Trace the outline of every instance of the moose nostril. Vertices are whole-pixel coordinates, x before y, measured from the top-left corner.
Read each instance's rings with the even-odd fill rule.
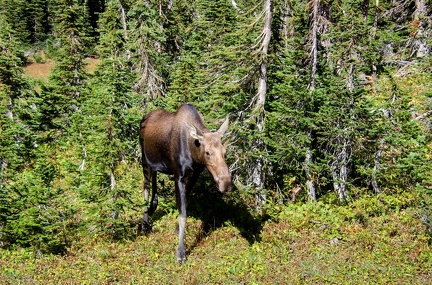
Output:
[[[224,193],[227,192],[231,191],[232,189],[232,185],[231,180],[220,180],[219,183],[218,182],[220,192]]]

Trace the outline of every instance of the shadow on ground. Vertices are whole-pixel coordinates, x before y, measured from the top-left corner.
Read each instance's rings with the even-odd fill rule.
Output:
[[[188,207],[188,216],[193,217],[202,221],[204,234],[202,238],[206,237],[219,228],[223,227],[228,222],[238,229],[241,235],[252,245],[255,241],[260,241],[260,236],[264,221],[262,217],[248,205],[244,201],[239,193],[232,192],[223,194],[218,191],[214,184],[213,179],[204,177],[194,188],[189,198]]]
[[[242,236],[251,244],[260,240],[260,236],[265,219],[259,214],[249,205],[245,201],[235,188],[231,193],[222,194],[218,190],[211,176],[207,174],[203,173],[196,184],[188,197],[187,212],[187,216],[202,221],[202,228],[195,238],[194,244],[190,245],[188,254],[204,239],[209,236],[213,232],[227,224],[230,224],[237,228]],[[170,199],[175,206],[174,185],[162,185],[159,180],[158,187],[158,194]],[[152,223],[158,220],[164,215],[164,211],[159,207],[151,218]]]

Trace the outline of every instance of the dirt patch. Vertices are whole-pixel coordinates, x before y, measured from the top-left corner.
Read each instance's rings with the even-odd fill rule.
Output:
[[[86,58],[85,60],[87,63],[87,67],[86,67],[88,72],[92,74],[101,60],[98,58]]]
[[[52,62],[48,62],[44,63],[32,63],[28,65],[24,68],[25,72],[25,75],[34,79],[40,79],[44,81],[48,81],[48,77],[50,73],[51,69],[54,65],[54,63]]]
[[[31,63],[24,67],[25,73],[25,75],[34,79],[39,79],[45,81],[47,81],[51,71],[51,68],[56,64],[52,61],[48,61],[44,63]],[[96,67],[99,63],[101,59],[91,58],[86,58],[85,60],[87,64],[86,68],[89,73],[93,73]]]

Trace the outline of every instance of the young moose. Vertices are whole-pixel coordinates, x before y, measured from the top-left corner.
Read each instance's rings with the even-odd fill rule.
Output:
[[[176,202],[178,211],[179,241],[176,257],[179,263],[183,263],[186,259],[184,245],[186,218],[186,201],[187,193],[191,190],[199,175],[206,168],[211,173],[221,193],[230,191],[232,186],[230,173],[224,158],[226,150],[220,139],[228,128],[228,117],[218,131],[212,132],[206,127],[200,115],[194,106],[185,103],[174,113],[163,110],[154,111],[144,116],[140,124],[140,142],[142,153],[142,162],[144,177],[144,195],[145,205],[142,229],[149,232],[151,228],[148,219],[156,209],[158,202],[156,184],[156,178],[157,172],[174,175],[175,185]],[[152,193],[149,209],[148,204],[150,182],[152,186]]]

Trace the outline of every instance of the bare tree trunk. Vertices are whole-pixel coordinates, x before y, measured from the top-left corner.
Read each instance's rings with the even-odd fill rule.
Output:
[[[350,158],[350,154],[352,141],[351,129],[343,124],[341,125],[336,125],[337,129],[344,130],[339,134],[338,134],[327,152],[331,155],[330,166],[329,164],[332,173],[334,189],[338,195],[339,201],[346,202],[349,197],[347,187],[348,174]],[[354,105],[354,97],[352,96],[354,89],[354,72],[355,70],[354,63],[351,63],[348,68],[347,79],[347,87],[351,95],[347,104],[347,113],[351,115],[351,120],[356,120],[353,115],[355,106]],[[357,57],[354,53],[351,57]]]
[[[312,6],[311,20],[312,22],[312,28],[310,32],[310,41],[311,46],[309,55],[311,63],[311,73],[308,88],[311,92],[315,90],[315,79],[317,71],[318,59],[318,42],[319,14],[319,10],[320,0],[313,0],[308,4]],[[303,166],[306,176],[306,184],[308,196],[311,201],[316,201],[316,191],[314,183],[314,178],[312,174],[311,166],[314,160],[310,145],[306,150],[305,160]],[[310,129],[307,134],[311,141],[313,140],[312,136],[312,132]]]
[[[79,167],[79,170],[84,170],[85,164],[85,160],[87,156],[87,152],[85,148],[83,148],[83,156],[82,161]]]
[[[347,86],[350,92],[352,93],[354,90],[354,64],[352,63],[351,62],[348,73]],[[351,104],[353,104],[352,100],[350,103]]]
[[[238,7],[236,1],[235,0],[231,0],[231,3],[233,6],[237,11],[241,11]]]
[[[422,120],[432,115],[432,110],[427,111],[426,113],[419,115],[414,118],[414,120]]]
[[[316,193],[313,176],[312,175],[311,167],[313,160],[313,156],[311,150],[308,148],[306,151],[304,166],[303,166],[305,171],[307,180],[306,183],[307,191],[309,199],[315,202],[317,201],[316,197]]]
[[[268,49],[271,37],[271,32],[272,10],[272,0],[266,0],[265,5],[265,13],[264,28],[262,32],[263,40],[261,45],[261,49],[262,59],[260,65],[260,77],[258,83],[258,92],[257,97],[256,108],[264,110],[264,106],[266,98],[267,86],[267,59]]]
[[[122,4],[121,5],[121,1],[119,1],[119,5],[120,5],[119,9],[120,13],[120,20],[122,24],[123,28],[123,35],[126,42],[127,42],[128,38],[128,33],[127,24],[126,13]],[[129,49],[127,49],[126,52],[126,58],[128,61],[131,57],[131,54]]]
[[[258,82],[258,87],[253,115],[255,118],[257,125],[257,130],[259,134],[263,133],[265,128],[264,115],[264,107],[266,99],[267,89],[267,59],[268,49],[271,37],[272,6],[272,0],[266,0],[264,3],[264,27],[259,39],[263,39],[260,48],[260,53],[261,57],[260,62],[260,76]],[[266,192],[264,188],[265,180],[265,174],[263,169],[265,161],[263,156],[259,155],[257,159],[252,163],[252,167],[250,169],[250,181],[257,190],[256,195],[256,204],[259,209],[263,206],[266,200]],[[265,142],[259,137],[254,144],[254,148],[258,151],[263,151],[265,148]]]
[[[430,35],[430,30],[425,29],[427,26],[426,19],[426,4],[424,0],[415,0],[416,8],[414,15],[414,20],[418,26],[417,34],[416,35],[416,39],[414,43],[414,47],[416,51],[416,57],[424,57],[429,53],[430,49],[427,44],[427,40]]]
[[[378,194],[381,192],[380,187],[377,180],[377,174],[380,167],[380,160],[382,151],[384,147],[384,139],[381,139],[380,145],[377,151],[374,156],[374,166],[372,171],[372,175],[371,179],[372,179],[371,183],[374,191],[377,195]]]
[[[311,42],[311,50],[310,54],[311,62],[311,72],[309,86],[309,90],[314,91],[315,89],[315,79],[317,70],[318,60],[318,21],[319,21],[318,17],[320,1],[318,0],[313,0],[312,5],[313,5],[312,14],[312,19]]]
[[[347,182],[348,174],[348,164],[349,160],[348,156],[349,146],[349,139],[345,137],[345,134],[340,134],[336,139],[334,143],[337,146],[336,153],[334,153],[334,158],[331,163],[330,166],[333,178],[333,183],[334,189],[338,195],[339,201],[344,202],[348,201],[348,194],[346,186]],[[341,145],[343,146],[340,149],[337,147]]]
[[[116,187],[116,182],[114,174],[114,167],[115,169],[114,165],[110,170],[110,188],[113,193],[112,197],[113,203],[115,203],[117,199],[117,192],[115,191]],[[114,208],[112,212],[111,213],[111,218],[113,219],[117,219],[119,215],[119,212]]]

